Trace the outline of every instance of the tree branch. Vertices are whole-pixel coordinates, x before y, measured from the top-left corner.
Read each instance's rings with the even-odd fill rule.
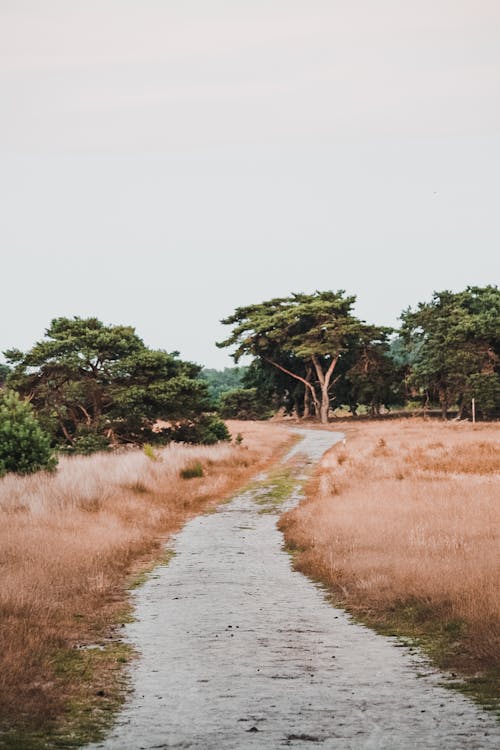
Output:
[[[339,355],[338,353],[332,360],[328,369],[325,376],[326,381],[328,382],[338,361]]]
[[[286,368],[279,364],[264,356],[263,359],[273,366],[280,370],[286,374],[298,380],[304,384],[310,391],[315,405],[319,405],[319,404],[314,388],[311,383],[304,378],[292,372]]]
[[[321,386],[323,386],[325,381],[325,377],[320,364],[318,361],[317,357],[314,353],[311,358],[313,363],[315,367],[319,382],[320,382]]]

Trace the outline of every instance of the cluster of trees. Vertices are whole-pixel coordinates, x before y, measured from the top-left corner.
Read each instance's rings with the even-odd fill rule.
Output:
[[[264,419],[283,406],[286,411],[327,422],[331,408],[346,407],[355,414],[362,405],[374,416],[384,407],[401,406],[411,398],[425,407],[438,405],[444,418],[453,407],[460,417],[468,416],[474,398],[478,415],[489,419],[500,416],[500,292],[496,286],[472,287],[457,293],[446,291],[435,293],[431,300],[403,311],[400,330],[367,324],[352,313],[356,298],[340,290],[291,295],[236,309],[223,323],[232,327],[230,335],[216,346],[233,348],[235,363],[248,354],[252,359],[250,366],[210,370],[180,359],[177,353],[149,349],[130,326],[106,325],[95,318],[60,318],[53,320],[44,337],[28,351],[10,350],[4,353],[8,364],[0,364],[0,472],[54,467],[53,449],[84,453],[123,443],[166,442],[172,440],[207,443],[230,439],[221,417]]]
[[[472,398],[476,401],[478,413],[486,418],[498,416],[500,409],[500,293],[496,286],[470,287],[460,293],[444,292],[435,293],[430,301],[405,310],[401,316],[402,324],[399,330],[366,324],[353,314],[355,296],[347,296],[343,290],[298,294],[236,309],[223,323],[233,327],[229,337],[216,345],[220,347],[233,347],[235,361],[248,354],[254,359],[243,375],[241,387],[221,397],[226,405],[226,416],[242,414],[254,403],[259,402],[261,411],[280,408],[307,417],[313,414],[323,423],[327,421],[330,409],[345,406],[354,414],[362,405],[373,415],[379,414],[382,407],[403,406],[410,398],[420,402],[424,408],[438,404],[444,417],[453,406],[461,418],[468,415]]]
[[[435,293],[429,303],[420,303],[414,310],[408,309],[402,315],[401,340],[407,354],[409,384],[423,394],[426,403],[439,403],[444,418],[451,406],[456,406],[461,417],[467,415],[473,397],[483,417],[497,416],[500,409],[500,292],[496,286],[482,287],[469,287],[464,291],[457,293],[446,291]]]
[[[207,381],[209,392],[213,406],[222,418],[254,419],[258,420],[270,418],[274,412],[272,397],[260,387],[255,387],[249,367],[242,367],[227,367],[222,370],[206,368],[202,370],[201,377]]]
[[[206,381],[200,378],[201,366],[179,359],[178,354],[149,349],[131,327],[104,324],[95,318],[59,318],[52,321],[44,339],[38,342],[28,351],[10,350],[4,353],[8,364],[0,372],[8,389],[2,390],[3,420],[0,414],[0,471],[14,451],[9,441],[14,421],[18,431],[30,431],[35,416],[39,427],[51,446],[69,452],[87,453],[124,443],[165,442],[172,440],[208,443],[229,439],[229,433],[220,418],[214,413]],[[36,448],[31,463],[33,468],[40,468],[35,454],[43,442],[31,431]],[[18,471],[25,471],[26,467],[18,460]]]
[[[221,399],[228,392],[240,389],[244,384],[244,378],[248,368],[235,366],[237,367],[226,367],[222,370],[218,370],[213,368],[204,368],[199,376],[207,382],[209,395],[214,405],[219,408]]]

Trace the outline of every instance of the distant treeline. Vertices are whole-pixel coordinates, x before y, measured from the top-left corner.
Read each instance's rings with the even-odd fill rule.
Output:
[[[241,382],[238,388],[222,392],[223,383],[230,380],[230,370],[224,371],[224,380],[219,380],[219,407],[224,416],[265,416],[279,408],[302,417],[314,416],[325,423],[332,410],[343,408],[354,414],[362,411],[373,416],[393,407],[438,408],[445,419],[452,409],[461,419],[470,416],[473,398],[478,418],[498,418],[500,411],[500,292],[496,286],[470,287],[458,293],[448,291],[436,292],[430,300],[402,312],[400,329],[375,326],[358,319],[352,311],[356,298],[339,291],[316,292],[310,295],[296,294],[240,308],[222,322],[232,327],[231,335],[217,346],[233,348],[236,363],[244,355],[253,356],[250,367],[236,373]],[[217,381],[213,371],[209,371],[212,384]]]
[[[59,318],[52,321],[44,338],[26,352],[13,349],[3,353],[8,364],[0,365],[0,462],[11,460],[15,448],[42,430],[38,448],[46,454],[47,444],[69,452],[91,452],[115,445],[173,441],[210,443],[230,437],[221,417],[263,419],[280,410],[326,422],[334,409],[375,416],[394,407],[437,408],[445,418],[452,409],[461,419],[470,416],[473,398],[478,418],[497,418],[500,413],[500,292],[496,286],[470,287],[461,292],[437,291],[431,299],[403,312],[399,330],[366,323],[352,313],[356,298],[340,290],[291,295],[236,309],[223,323],[231,327],[230,336],[216,346],[231,347],[236,365],[242,356],[252,357],[249,366],[211,370],[180,359],[177,352],[148,349],[131,326],[107,325],[95,318]]]

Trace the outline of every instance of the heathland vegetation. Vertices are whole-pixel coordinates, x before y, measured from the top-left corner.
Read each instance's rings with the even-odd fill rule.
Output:
[[[279,521],[297,568],[325,584],[332,590],[334,601],[382,632],[416,637],[439,665],[468,678],[466,689],[487,701],[497,699],[500,675],[500,560],[498,554],[500,539],[498,484],[500,469],[500,441],[497,425],[443,422],[439,420],[409,419],[342,424],[347,440],[326,453],[312,482],[308,485],[306,500]]]
[[[303,503],[281,522],[299,568],[329,584],[339,602],[379,628],[429,638],[441,663],[474,674],[488,686],[497,668],[499,610],[494,481],[498,479],[498,445],[493,426],[470,424],[472,402],[479,420],[496,419],[500,413],[500,291],[490,286],[435,294],[430,301],[403,312],[399,331],[365,323],[353,315],[354,298],[341,291],[298,294],[240,308],[223,321],[233,332],[219,346],[232,347],[235,361],[250,354],[251,364],[218,372],[180,359],[178,353],[149,349],[130,326],[106,325],[95,318],[59,318],[51,322],[44,338],[27,351],[9,350],[0,373],[0,727],[13,729],[11,747],[44,748],[45,739],[36,740],[37,727],[72,734],[75,744],[102,723],[120,697],[120,665],[129,657],[116,638],[116,626],[127,617],[127,588],[135,575],[160,559],[163,542],[191,515],[206,510],[274,461],[291,437],[282,426],[252,422],[223,423],[229,417],[264,420],[278,412],[326,423],[332,415],[351,417],[340,426],[348,435],[347,447],[337,447],[325,457]],[[445,418],[452,412],[458,421],[356,421],[352,416],[377,416],[401,410],[426,416],[434,409]]]
[[[276,460],[292,437],[283,427],[249,422],[228,424],[239,440],[210,446],[181,445],[173,443],[166,447],[100,452],[90,456],[69,455],[61,457],[57,472],[21,476],[11,473],[0,480],[0,623],[0,730],[11,731],[12,745],[8,733],[2,737],[6,747],[29,748],[63,746],[69,736],[76,745],[105,724],[122,691],[119,672],[130,655],[117,638],[119,625],[129,617],[128,588],[142,578],[146,569],[163,558],[162,545],[191,515],[208,510]],[[46,746],[47,732],[52,737]]]

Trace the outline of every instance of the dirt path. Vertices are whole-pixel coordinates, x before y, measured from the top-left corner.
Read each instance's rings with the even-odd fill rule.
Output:
[[[351,622],[347,614],[328,605],[321,590],[299,573],[292,572],[288,555],[282,549],[283,538],[276,528],[276,513],[261,513],[262,507],[255,502],[255,491],[240,494],[231,504],[222,506],[217,513],[196,518],[175,539],[176,556],[136,593],[136,622],[129,626],[127,635],[143,656],[133,667],[133,694],[106,742],[91,746],[110,750],[188,748],[208,750],[272,750],[280,747],[403,750],[407,748],[468,749],[499,748],[500,730],[493,717],[438,684],[440,679],[424,660],[393,642]],[[315,460],[341,436],[332,432],[304,431],[304,440],[294,449]]]

